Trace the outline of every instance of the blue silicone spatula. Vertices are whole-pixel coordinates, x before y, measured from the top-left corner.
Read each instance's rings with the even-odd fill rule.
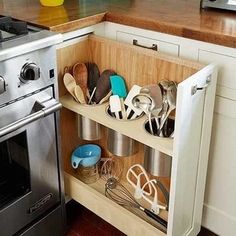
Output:
[[[117,75],[114,75],[110,76],[111,87],[113,95],[118,95],[120,99],[121,103],[122,111],[122,117],[123,119],[127,119],[126,110],[125,112],[124,105],[124,97],[125,99],[127,95],[127,91],[126,86],[124,79],[121,76]]]

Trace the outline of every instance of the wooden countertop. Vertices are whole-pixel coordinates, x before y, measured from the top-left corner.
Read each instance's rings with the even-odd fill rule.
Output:
[[[123,24],[170,34],[222,45],[232,47],[236,47],[236,13],[232,12],[200,10],[200,0],[65,0],[64,5],[56,7],[44,7],[40,5],[39,0],[0,0],[0,15],[9,15],[15,18],[20,19],[51,30],[59,32],[66,32],[92,25],[106,20],[112,22]]]

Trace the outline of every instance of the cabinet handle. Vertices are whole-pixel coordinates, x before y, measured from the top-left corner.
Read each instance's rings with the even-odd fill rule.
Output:
[[[154,50],[154,51],[158,51],[158,47],[157,44],[154,44],[150,47],[145,46],[138,43],[138,40],[134,39],[133,40],[133,45],[147,49]]]

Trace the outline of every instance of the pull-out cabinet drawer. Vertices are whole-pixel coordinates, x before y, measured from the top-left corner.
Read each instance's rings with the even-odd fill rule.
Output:
[[[146,47],[157,51],[163,53],[170,54],[168,55],[178,56],[179,54],[179,45],[172,43],[155,39],[153,39],[145,37],[138,35],[128,33],[124,32],[118,31],[116,35],[116,39],[121,42],[127,43],[135,45],[142,47]]]
[[[204,66],[197,63],[161,54],[153,51],[114,41],[94,36],[90,36],[79,43],[58,50],[59,83],[62,103],[65,108],[62,112],[62,153],[64,160],[65,172],[65,186],[67,194],[128,235],[178,236],[189,235],[197,235],[200,229],[204,190],[213,112],[217,72],[213,65]],[[133,156],[121,158],[125,171],[134,163],[143,164],[143,143],[171,156],[172,160],[171,178],[158,178],[169,188],[170,194],[169,211],[161,211],[160,216],[168,221],[168,226],[167,230],[146,217],[130,211],[118,205],[104,196],[104,181],[100,180],[93,184],[87,185],[76,179],[73,169],[70,164],[70,156],[73,149],[84,142],[77,137],[76,128],[76,114],[81,114],[107,127],[117,131],[140,142],[140,151]],[[155,84],[162,80],[171,80],[178,83],[177,103],[175,115],[175,134],[174,139],[152,136],[145,131],[143,127],[145,116],[135,121],[118,121],[108,116],[106,112],[106,105],[96,106],[84,106],[76,103],[70,95],[63,95],[66,93],[62,83],[62,78],[64,67],[71,66],[78,61],[82,62],[91,61],[96,63],[101,71],[108,69],[112,69],[125,78],[128,89],[135,84],[140,85]],[[106,135],[104,131],[103,139],[97,143],[104,148],[104,155],[110,155],[106,149]],[[125,172],[123,180],[125,185]]]

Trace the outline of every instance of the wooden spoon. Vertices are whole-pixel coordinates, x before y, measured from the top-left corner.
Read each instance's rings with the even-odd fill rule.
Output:
[[[84,94],[82,88],[78,85],[77,84],[74,88],[74,93],[78,101],[82,104],[86,104],[86,102]]]
[[[83,94],[86,94],[87,88],[88,73],[86,65],[83,63],[76,63],[73,67],[73,75],[77,85],[79,85],[83,92]]]
[[[101,99],[105,97],[109,92],[111,89],[111,87],[110,76],[115,75],[117,74],[112,70],[105,70],[105,72],[104,70],[97,81],[96,90],[96,91],[94,95],[94,101],[97,103],[99,103]]]
[[[74,78],[71,74],[67,73],[65,73],[63,79],[64,84],[67,90],[78,103],[78,100],[76,96],[74,91],[76,86],[76,83]]]

